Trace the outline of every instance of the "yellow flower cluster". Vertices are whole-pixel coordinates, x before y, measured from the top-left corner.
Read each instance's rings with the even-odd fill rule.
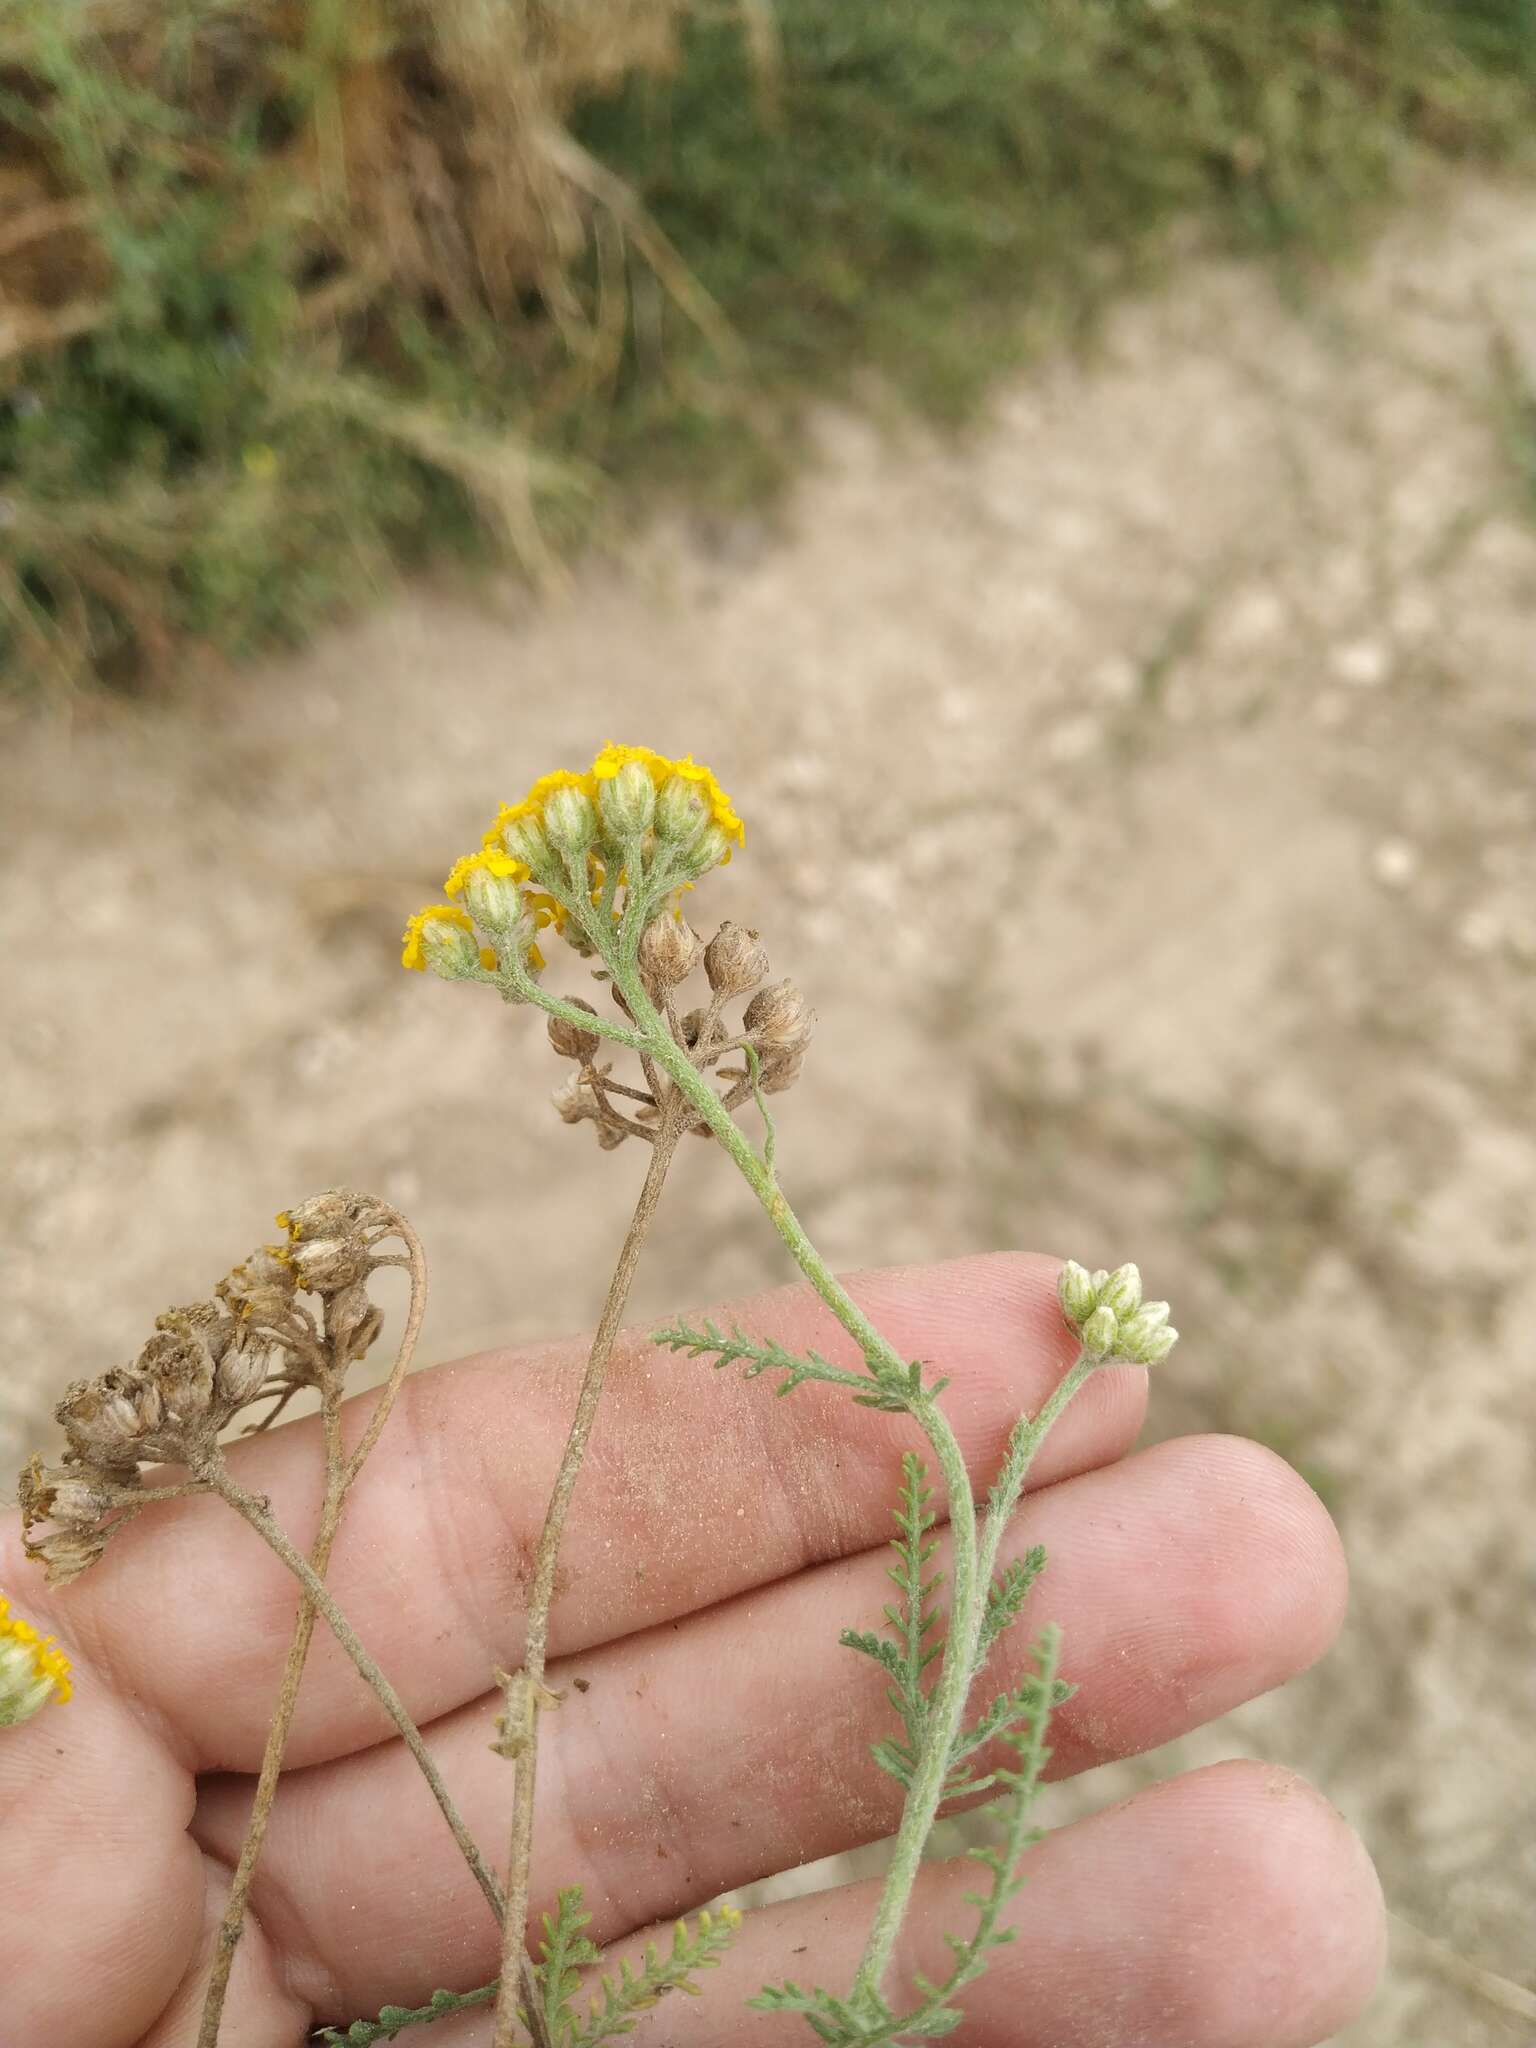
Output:
[[[9,1602],[0,1595],[0,1728],[28,1718],[50,1699],[66,1701],[71,1697],[70,1664],[50,1638],[42,1638],[30,1623],[11,1615]]]
[[[547,800],[560,789],[574,789],[596,801],[601,783],[614,779],[626,765],[637,763],[646,769],[658,790],[675,775],[693,786],[706,804],[711,822],[737,847],[745,846],[745,826],[711,771],[688,756],[673,760],[645,747],[626,746],[610,742],[599,752],[588,772],[557,770],[538,779],[520,802],[501,807],[483,842],[488,851],[498,847],[504,828],[525,820],[541,825]]]
[[[594,822],[600,789],[634,767],[642,769],[658,793],[666,789],[674,809],[681,805],[683,824],[672,828],[691,838],[696,829],[713,848],[706,859],[729,859],[731,846],[744,846],[744,825],[710,770],[687,757],[672,759],[647,748],[608,743],[586,771],[556,770],[539,778],[520,802],[501,807],[479,850],[457,859],[443,886],[449,901],[425,908],[411,918],[403,935],[402,966],[420,972],[436,962],[440,971],[465,972],[470,955],[463,942],[433,927],[473,936],[477,925],[495,931],[512,928],[521,913],[532,918],[535,928],[563,931],[569,919],[566,905],[544,890],[528,888],[519,899],[518,890],[535,879],[528,860],[542,864],[549,852],[544,838],[547,806],[560,792],[574,792],[595,808],[585,815]],[[612,841],[592,844],[586,856],[594,906],[601,900],[605,864],[613,852]],[[489,972],[498,964],[494,948],[477,947],[479,964]],[[536,944],[526,954],[531,967],[543,969],[544,960]]]
[[[454,905],[442,904],[430,906],[411,917],[403,934],[402,965],[407,969],[424,972],[427,966],[424,939],[425,929],[433,922],[443,922],[473,934],[474,927],[468,913]],[[479,949],[480,965],[488,970],[496,965],[495,952],[486,946]]]

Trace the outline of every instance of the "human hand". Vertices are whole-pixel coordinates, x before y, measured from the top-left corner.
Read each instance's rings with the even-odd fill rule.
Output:
[[[810,1385],[785,1400],[654,1351],[639,1333],[621,1344],[576,1497],[552,1618],[550,1685],[565,1697],[542,1742],[533,1891],[536,1916],[562,1884],[584,1885],[593,1939],[623,1955],[664,1922],[750,1880],[878,1838],[896,1824],[901,1793],[867,1753],[890,1719],[879,1671],[837,1646],[839,1628],[875,1619],[888,1595],[885,1546],[909,1424]],[[248,1527],[206,1497],[148,1509],[82,1580],[48,1595],[9,1517],[0,1536],[0,1585],[73,1659],[76,1697],[0,1737],[0,2043],[5,2048],[189,2048],[295,1612],[297,1588]],[[1266,1765],[1228,1764],[1184,1774],[1031,1849],[1013,1915],[1023,1932],[964,1998],[974,2048],[1299,2048],[1334,2034],[1370,1992],[1382,1949],[1380,1896],[1365,1852],[1339,1816],[1299,1780]],[[996,1690],[1022,1677],[1030,1622],[1063,1621],[1063,1673],[1080,1689],[1053,1721],[1054,1777],[1160,1744],[1296,1674],[1328,1647],[1342,1616],[1345,1572],[1331,1523],[1307,1487],[1270,1452],[1229,1437],[1188,1438],[1133,1455],[1147,1375],[1116,1367],[1097,1372],[1044,1446],[1004,1558],[1044,1541],[1052,1557],[1023,1625],[998,1647]],[[509,1766],[493,1753],[492,1667],[518,1664],[524,1587],[586,1353],[568,1342],[417,1374],[351,1498],[328,1579],[342,1607],[405,1698],[479,1842],[499,1861],[509,1810]],[[484,1982],[497,1968],[497,1927],[413,1764],[356,1671],[322,1630],[312,1654],[226,2010],[221,2048],[298,2048],[309,2029]],[[978,1483],[989,1481],[1016,1413],[1037,1406],[1074,1355],[1055,1300],[1055,1261],[1003,1255],[864,1277],[852,1290],[899,1349],[951,1376],[944,1403]],[[762,1982],[849,1983],[873,1907],[873,1888],[856,1884],[751,1914],[699,2000],[668,2000],[635,2035],[662,2048],[776,2047],[806,2039],[802,2021],[742,2009]],[[230,1465],[301,1543],[313,1525],[322,1479],[316,1424],[303,1421],[237,1446]],[[940,1970],[943,1933],[967,1927],[974,1865],[926,1867],[897,1964]],[[819,1306],[799,1288],[727,1312],[752,1332],[857,1363]],[[422,2048],[486,2048],[492,2021],[484,2009],[434,2023]],[[349,1440],[366,1422],[370,1394],[348,1406]]]

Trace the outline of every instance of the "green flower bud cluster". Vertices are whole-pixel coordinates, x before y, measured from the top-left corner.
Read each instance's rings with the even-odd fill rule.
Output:
[[[1127,1263],[1111,1272],[1101,1268],[1091,1273],[1075,1261],[1067,1261],[1059,1278],[1058,1293],[1064,1316],[1077,1333],[1084,1352],[1095,1359],[1113,1359],[1149,1366],[1166,1359],[1179,1334],[1169,1323],[1170,1305],[1165,1301],[1143,1302],[1141,1274],[1135,1264]]]

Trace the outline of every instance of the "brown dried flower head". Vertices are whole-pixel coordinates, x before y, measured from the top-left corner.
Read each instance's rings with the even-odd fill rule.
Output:
[[[583,1029],[566,1018],[551,1016],[548,1021],[547,1029],[550,1045],[559,1056],[588,1063],[596,1056],[600,1042],[596,1033]],[[574,996],[571,1000],[572,1006],[595,1016],[595,1007],[584,998]]]
[[[768,955],[756,932],[727,919],[721,926],[705,951],[705,968],[711,990],[719,997],[729,1000],[748,994],[763,982],[769,971]]]
[[[684,919],[663,913],[650,922],[641,937],[638,954],[640,970],[647,983],[663,989],[672,988],[686,979],[696,966],[704,949],[699,936]]]

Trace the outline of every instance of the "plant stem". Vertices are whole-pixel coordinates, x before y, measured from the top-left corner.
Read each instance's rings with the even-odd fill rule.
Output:
[[[198,2033],[198,2048],[216,2048],[235,1952],[242,1934],[248,1898],[275,1797],[316,1619],[315,1604],[306,1592],[300,1602],[278,1696],[270,1724],[254,1800],[220,1928]],[[326,1483],[320,1524],[309,1562],[317,1577],[324,1577],[339,1524],[345,1496],[345,1462],[340,1440],[339,1417],[340,1390],[333,1379],[324,1389],[322,1410],[326,1448]]]
[[[209,1487],[247,1521],[305,1588],[316,1609],[380,1701],[424,1776],[482,1893],[500,1923],[504,1906],[501,1888],[469,1832],[410,1715],[386,1675],[362,1645],[342,1611],[304,1557],[289,1540],[263,1500],[238,1485],[225,1471],[214,1469],[206,1475]],[[531,2001],[537,1996],[537,1981],[525,1956],[519,1976]]]
[[[960,1729],[973,1677],[974,1647],[983,1606],[978,1578],[976,1510],[962,1451],[945,1417],[934,1402],[925,1398],[911,1410],[935,1451],[948,1495],[952,1550],[952,1603],[950,1627],[939,1684],[932,1693],[923,1746],[905,1799],[901,1820],[873,1922],[855,1980],[854,1996],[879,1993],[950,1772],[951,1753]]]
[[[198,2048],[216,2048],[235,1950],[241,1937],[248,1898],[276,1794],[303,1673],[313,1636],[317,1610],[307,1592],[301,1601],[264,1752],[251,1812],[222,1922],[200,2024]],[[326,1348],[327,1373],[321,1389],[321,1413],[325,1447],[326,1477],[320,1524],[309,1562],[318,1579],[325,1576],[348,1491],[379,1438],[411,1362],[426,1309],[427,1275],[424,1249],[413,1228],[398,1211],[390,1211],[391,1232],[406,1243],[411,1292],[407,1318],[391,1369],[370,1420],[349,1459],[343,1447],[340,1416],[343,1378],[349,1359],[336,1356],[333,1343]]]
[[[1104,1361],[1081,1351],[1074,1363],[1033,1418],[1022,1418],[1012,1433],[1003,1466],[989,1496],[979,1569],[982,1595],[990,1585],[996,1566],[1002,1535],[1018,1504],[1032,1461],[1048,1434],[1084,1383]]]
[[[615,1268],[589,1354],[575,1415],[556,1477],[539,1542],[529,1600],[522,1671],[507,1683],[507,1713],[503,1741],[515,1777],[506,1905],[503,1918],[503,1989],[498,1999],[493,2048],[515,2048],[517,2007],[510,1957],[522,1948],[528,1908],[539,1719],[545,1696],[543,1684],[555,1574],[567,1514],[588,1443],[636,1267],[683,1125],[674,1097],[655,1133],[649,1168]]]

